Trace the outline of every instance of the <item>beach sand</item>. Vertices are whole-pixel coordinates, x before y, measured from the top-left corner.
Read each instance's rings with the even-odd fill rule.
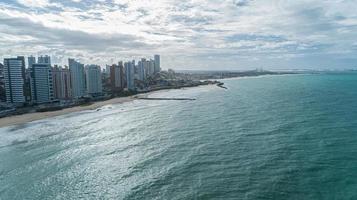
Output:
[[[77,106],[56,111],[42,112],[28,113],[20,115],[16,115],[2,118],[0,118],[0,128],[2,127],[16,125],[23,124],[25,123],[34,121],[48,118],[66,114],[74,112],[77,112],[87,110],[92,110],[111,104],[117,104],[131,101],[135,99],[133,95],[129,97],[122,97],[114,98],[109,100],[97,102],[95,102],[92,104],[85,106]]]
[[[17,125],[39,120],[53,117],[68,114],[73,112],[77,112],[87,110],[94,110],[102,107],[106,105],[114,104],[118,104],[132,101],[136,99],[136,97],[144,98],[148,97],[153,94],[160,93],[164,93],[168,91],[175,90],[183,90],[188,89],[193,87],[185,87],[187,88],[175,89],[165,89],[153,91],[132,96],[124,97],[119,97],[104,101],[99,101],[89,105],[83,106],[77,106],[56,111],[55,111],[28,113],[20,115],[14,115],[8,117],[0,118],[0,128],[3,127]],[[207,87],[216,88],[216,85],[200,85],[193,88]]]

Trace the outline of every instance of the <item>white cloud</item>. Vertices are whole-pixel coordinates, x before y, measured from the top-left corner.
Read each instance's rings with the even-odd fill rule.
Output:
[[[27,7],[38,8],[43,8],[51,6],[59,6],[59,4],[55,3],[50,3],[49,0],[17,0],[17,2]]]
[[[0,54],[5,55],[26,53],[30,44],[34,51],[60,53],[71,56],[82,54],[87,62],[96,62],[103,64],[113,60],[161,53],[167,67],[180,67],[185,62],[195,66],[217,66],[217,63],[226,63],[231,66],[244,67],[262,62],[266,59],[271,59],[283,57],[287,60],[301,58],[301,62],[309,65],[309,59],[302,59],[302,55],[331,58],[331,54],[352,58],[356,49],[354,44],[357,25],[357,15],[355,11],[357,5],[355,0],[303,0],[299,1],[291,0],[224,0],[220,1],[212,0],[159,0],[155,1],[145,0],[102,0],[92,1],[70,0],[58,2],[47,0],[17,0],[28,9],[20,8],[16,4],[0,3],[0,20],[5,21],[12,18],[11,23],[1,24],[0,41],[10,41],[7,46],[0,50]],[[284,65],[292,64],[297,60],[292,60]],[[281,64],[280,60],[275,60],[276,64]],[[24,26],[19,22],[29,23]],[[10,32],[14,37],[9,37]]]

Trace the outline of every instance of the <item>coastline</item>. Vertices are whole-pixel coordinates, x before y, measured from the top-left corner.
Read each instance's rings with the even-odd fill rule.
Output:
[[[136,100],[140,100],[140,98],[147,98],[150,94],[154,94],[158,92],[163,92],[173,90],[192,88],[200,87],[205,86],[210,86],[208,85],[197,85],[199,86],[185,87],[168,89],[168,88],[163,89],[159,90],[155,90],[148,92],[143,93],[125,97],[119,97],[113,98],[108,100],[95,102],[89,105],[81,106],[76,106],[55,111],[38,112],[21,114],[22,115],[14,115],[6,117],[0,118],[0,128],[2,128],[10,126],[19,125],[39,120],[68,114],[88,110],[95,110],[104,106],[112,104],[120,104]]]
[[[5,117],[0,119],[0,128],[17,125],[24,124],[30,122],[39,120],[58,116],[68,114],[70,113],[83,111],[88,110],[94,110],[109,104],[119,104],[132,101],[135,100],[134,96],[129,96],[127,97],[119,97],[111,99],[105,101],[101,101],[95,102],[92,104],[84,106],[78,106],[67,108],[61,109],[63,110],[52,111],[42,112],[28,113],[20,115],[16,115]]]
[[[0,128],[10,126],[19,125],[35,121],[53,117],[64,115],[71,113],[83,111],[88,110],[94,110],[102,107],[106,105],[115,104],[119,104],[135,100],[139,100],[138,96],[144,99],[149,95],[160,92],[179,89],[192,88],[204,86],[214,85],[221,88],[226,89],[226,87],[219,85],[219,81],[224,80],[236,79],[249,78],[259,78],[269,76],[276,76],[277,74],[272,75],[247,76],[239,77],[232,77],[212,80],[210,79],[207,81],[218,81],[218,83],[213,83],[194,85],[175,87],[173,87],[154,89],[150,91],[137,94],[131,96],[121,97],[116,97],[108,100],[102,101],[98,101],[88,105],[80,105],[59,110],[53,111],[38,112],[28,113],[17,115],[13,115],[5,117],[0,118]],[[288,75],[286,74],[278,74],[281,75]]]

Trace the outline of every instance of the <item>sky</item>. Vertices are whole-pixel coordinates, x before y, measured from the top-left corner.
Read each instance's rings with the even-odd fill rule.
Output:
[[[69,57],[74,58],[86,64],[98,64],[102,66],[124,60],[138,59],[142,57],[152,58],[154,54],[161,54],[162,68],[201,70],[243,70],[259,68],[268,69],[344,69],[357,68],[357,0],[63,0],[59,1],[47,0],[0,0],[0,59],[22,55],[27,56],[50,55],[54,64],[66,65]]]

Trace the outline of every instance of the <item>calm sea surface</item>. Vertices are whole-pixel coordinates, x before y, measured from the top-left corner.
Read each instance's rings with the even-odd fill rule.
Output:
[[[328,75],[302,75],[272,76],[224,80],[227,90],[212,86],[160,92],[150,95],[154,97],[183,97],[196,98],[196,101],[148,101],[140,100],[119,105],[108,105],[97,111],[86,111],[21,125],[0,129],[0,200],[35,199],[225,199],[357,199],[357,74],[330,74]]]

